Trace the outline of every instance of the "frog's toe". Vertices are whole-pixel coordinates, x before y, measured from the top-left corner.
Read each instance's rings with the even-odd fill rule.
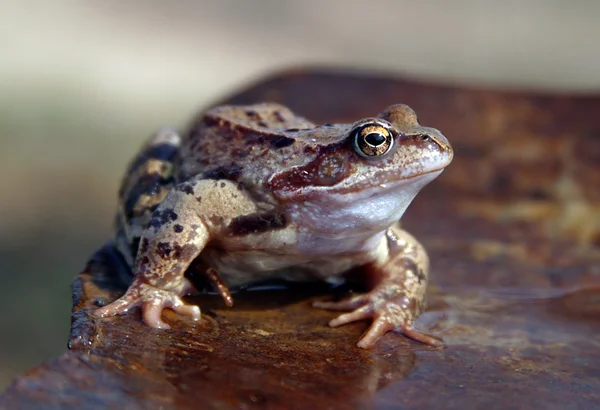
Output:
[[[414,312],[397,302],[387,300],[379,295],[361,294],[338,302],[314,302],[312,306],[333,310],[351,310],[350,312],[342,314],[329,322],[330,327],[335,327],[354,322],[367,319],[373,319],[372,324],[357,343],[357,347],[368,349],[382,336],[388,332],[395,331],[415,340],[436,347],[444,347],[443,341],[412,328],[412,322],[414,318]]]
[[[392,316],[384,315],[378,315],[373,322],[367,331],[366,331],[357,344],[357,347],[368,349],[368,348],[372,347],[377,340],[388,332],[393,331],[399,332],[412,339],[434,347],[444,347],[444,343],[439,339],[433,336],[424,333],[415,329],[409,324],[397,324],[397,319]]]
[[[142,318],[145,324],[151,327],[159,329],[169,329],[170,327],[167,323],[162,320],[162,311],[165,306],[164,301],[159,299],[155,299],[142,305]]]
[[[183,302],[179,296],[169,294],[166,291],[163,295],[155,297],[148,302],[143,304],[142,308],[143,314],[143,320],[148,326],[160,329],[169,329],[170,327],[167,323],[162,320],[162,312],[165,308],[169,308],[173,310],[178,314],[184,316],[189,316],[195,321],[199,320],[201,316],[201,312],[199,307],[194,305],[188,305]]]
[[[168,307],[175,311],[178,314],[182,316],[189,316],[192,320],[197,321],[201,318],[201,311],[199,307],[195,305],[191,305],[185,304],[178,296],[173,296],[166,304],[165,302],[165,307]]]
[[[364,306],[351,312],[343,314],[332,320],[328,323],[331,327],[335,327],[346,324],[365,319],[368,319],[372,317],[372,309],[368,306]]]
[[[181,305],[176,307],[172,307],[177,313],[183,316],[188,316],[195,321],[198,321],[201,317],[201,311],[199,307],[194,305],[189,305],[183,304]]]
[[[398,330],[401,331],[400,332],[409,337],[415,340],[434,347],[446,347],[443,341],[433,336],[419,331],[411,327],[405,327]]]
[[[98,317],[108,317],[126,313],[132,308],[140,306],[142,311],[142,320],[150,327],[161,329],[167,329],[171,327],[162,320],[162,312],[165,308],[169,308],[175,311],[179,315],[191,317],[195,321],[199,320],[201,316],[201,312],[198,306],[185,304],[178,293],[167,291],[141,282],[134,285],[120,298],[106,306],[96,310],[93,314]],[[186,293],[188,289],[184,289],[181,293]]]
[[[367,294],[358,294],[337,302],[329,301],[314,301],[312,305],[313,307],[331,310],[335,310],[342,311],[350,310],[358,308],[368,303],[368,298]]]
[[[93,315],[101,318],[114,316],[127,313],[130,309],[137,306],[140,302],[138,298],[133,295],[129,294],[125,294],[124,296],[107,305],[100,308],[94,311]]]
[[[395,327],[390,321],[380,317],[375,319],[372,324],[363,336],[362,336],[357,344],[357,347],[365,349],[371,348],[378,339],[386,333],[395,329]]]

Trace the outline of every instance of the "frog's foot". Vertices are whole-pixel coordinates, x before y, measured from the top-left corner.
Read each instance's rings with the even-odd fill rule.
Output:
[[[164,290],[142,282],[134,282],[123,296],[115,301],[95,311],[94,315],[98,317],[108,317],[126,313],[132,308],[137,307],[141,307],[143,320],[148,326],[161,329],[167,329],[171,327],[162,320],[161,316],[163,309],[170,308],[180,315],[189,316],[195,321],[199,320],[201,316],[201,312],[198,306],[190,305],[183,302],[181,296],[189,293],[193,286],[186,280],[179,291],[175,290]]]
[[[397,331],[413,339],[435,347],[443,347],[443,342],[436,338],[421,332],[413,328],[412,323],[417,314],[416,308],[405,295],[398,297],[391,297],[383,292],[373,291],[365,294],[359,294],[338,302],[331,302],[317,301],[313,303],[314,307],[332,310],[351,310],[351,312],[343,314],[330,321],[329,326],[334,327],[366,319],[373,319],[372,324],[364,334],[356,345],[361,348],[370,348],[381,336],[390,331]]]

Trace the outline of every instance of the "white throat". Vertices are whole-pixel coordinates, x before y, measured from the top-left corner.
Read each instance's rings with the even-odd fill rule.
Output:
[[[425,174],[417,177],[376,186],[356,192],[342,194],[333,192],[322,195],[317,199],[298,204],[293,209],[294,217],[298,224],[319,235],[344,238],[351,236],[373,235],[386,229],[401,218],[406,210],[421,188],[439,175],[442,170]]]

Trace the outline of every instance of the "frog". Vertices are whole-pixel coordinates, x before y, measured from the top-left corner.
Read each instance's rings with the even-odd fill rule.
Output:
[[[395,332],[432,346],[443,346],[441,339],[418,330],[414,322],[424,310],[430,263],[423,245],[400,225],[401,217],[418,192],[442,173],[453,159],[453,149],[445,136],[437,129],[420,125],[415,111],[403,104],[392,105],[375,116],[360,119],[352,123],[316,124],[278,103],[262,102],[248,105],[220,105],[209,109],[195,118],[183,133],[171,128],[161,128],[147,140],[128,167],[120,188],[113,243],[133,273],[130,285],[121,297],[97,309],[93,314],[99,318],[113,317],[140,307],[143,322],[152,328],[169,329],[162,317],[163,310],[170,309],[194,321],[202,319],[200,307],[182,298],[200,291],[189,275],[190,269],[205,278],[229,306],[233,305],[232,290],[274,279],[289,282],[337,282],[359,271],[367,284],[366,292],[351,293],[348,297],[312,301],[313,307],[339,312],[328,324],[333,327],[364,320],[371,323],[356,343],[359,348],[369,349],[386,333]]]

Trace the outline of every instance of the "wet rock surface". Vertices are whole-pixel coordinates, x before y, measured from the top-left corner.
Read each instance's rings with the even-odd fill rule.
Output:
[[[404,226],[423,242],[433,260],[428,310],[419,320],[419,327],[444,338],[447,349],[433,349],[396,334],[388,334],[369,352],[355,347],[366,322],[331,329],[326,324],[336,313],[311,308],[312,301],[341,291],[312,286],[280,290],[251,291],[234,294],[235,306],[228,309],[217,295],[204,295],[194,299],[205,313],[200,323],[187,322],[167,313],[172,330],[155,330],[142,325],[137,310],[119,318],[98,320],[88,316],[95,307],[116,298],[124,289],[110,248],[100,250],[73,283],[74,306],[70,350],[16,379],[0,399],[0,408],[79,409],[110,408],[128,409],[319,408],[353,409],[434,408],[593,408],[600,404],[600,125],[600,96],[561,96],[474,90],[422,84],[395,79],[319,71],[293,71],[276,76],[227,100],[236,104],[268,100],[280,102],[316,122],[347,121],[374,114],[392,103],[405,102],[416,110],[422,123],[441,129],[455,147],[456,159],[441,177],[418,195],[403,219]]]

